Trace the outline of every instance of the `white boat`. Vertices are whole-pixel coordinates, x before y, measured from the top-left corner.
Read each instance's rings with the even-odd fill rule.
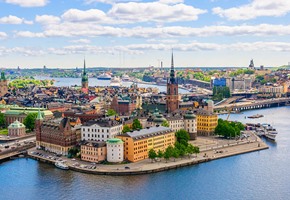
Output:
[[[106,73],[104,73],[102,74],[98,76],[97,75],[97,79],[102,80],[111,80],[112,77],[110,77],[112,76]]]
[[[112,77],[110,84],[111,87],[121,87],[122,83],[119,77]]]
[[[68,170],[69,169],[68,165],[67,165],[62,161],[57,161],[55,164],[56,167],[64,170]]]
[[[265,132],[264,136],[269,139],[274,140],[275,140],[276,137],[278,133],[275,128],[274,128],[269,124],[263,124],[264,129],[265,127]]]
[[[122,81],[126,82],[130,81],[130,77],[126,74],[125,73],[122,77]]]

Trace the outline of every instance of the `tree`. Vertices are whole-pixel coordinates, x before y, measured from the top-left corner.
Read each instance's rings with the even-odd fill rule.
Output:
[[[109,116],[113,116],[118,114],[117,113],[115,110],[111,109],[110,108],[107,112],[108,117]]]
[[[152,163],[153,161],[157,156],[157,155],[154,149],[150,149],[148,153],[148,157],[151,159]]]
[[[177,158],[180,156],[180,152],[179,149],[175,148],[173,148],[172,155],[173,158],[174,156],[174,163],[176,159]]]
[[[174,149],[171,145],[167,147],[165,151],[163,156],[167,163],[167,161],[168,161],[170,157],[172,157]]]
[[[160,158],[162,158],[164,154],[160,149],[159,149],[157,153],[157,157]]]
[[[189,134],[186,130],[182,129],[180,130],[175,133],[177,140],[178,143],[182,144],[186,147],[188,144],[188,142],[190,138]]]
[[[0,113],[0,127],[4,127],[5,125],[5,118],[3,113]]]
[[[133,121],[132,128],[133,130],[142,129],[142,126],[139,120],[138,119],[134,119]]]
[[[126,133],[131,131],[131,130],[128,125],[124,125],[122,132],[122,133]]]
[[[37,117],[38,114],[36,113],[29,113],[25,118],[23,122],[23,123],[26,127],[28,130],[33,131],[35,127],[35,121]]]
[[[169,127],[169,124],[167,120],[164,120],[161,124],[161,126],[168,127]]]
[[[188,146],[186,148],[186,152],[188,156],[189,158],[191,154],[195,153],[195,148],[192,144],[188,144]]]
[[[199,147],[195,146],[194,147],[194,152],[192,152],[196,154],[196,157],[199,152],[200,154],[200,150]]]

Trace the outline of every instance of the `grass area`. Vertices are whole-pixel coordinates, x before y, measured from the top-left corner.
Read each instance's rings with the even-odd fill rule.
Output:
[[[0,135],[8,135],[8,129],[1,129],[0,131]]]

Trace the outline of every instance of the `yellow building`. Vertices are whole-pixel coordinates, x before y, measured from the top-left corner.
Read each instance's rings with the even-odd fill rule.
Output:
[[[214,134],[214,131],[218,123],[218,118],[217,114],[214,114],[214,113],[207,110],[199,110],[197,113],[197,135],[200,136],[209,136]]]
[[[142,129],[139,131],[130,132],[125,134],[116,136],[116,137],[121,139],[124,143],[124,159],[129,161],[134,162],[140,161],[145,159],[148,158],[148,153],[150,149],[154,149],[157,153],[159,150],[164,151],[169,145],[174,146],[175,140],[175,134],[171,129],[167,127],[160,126],[158,127],[152,127],[144,129]]]

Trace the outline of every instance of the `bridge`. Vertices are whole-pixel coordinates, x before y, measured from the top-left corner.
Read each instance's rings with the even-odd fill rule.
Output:
[[[31,143],[33,144],[28,144],[24,146],[15,148],[16,149],[11,149],[4,151],[3,150],[0,154],[0,162],[6,160],[10,159],[12,157],[17,156],[24,153],[22,152],[25,151],[30,148],[35,147],[35,143]]]
[[[290,98],[275,98],[277,99],[258,100],[250,102],[241,102],[233,104],[222,105],[218,105],[214,107],[214,111],[218,112],[231,110],[232,111],[239,112],[244,110],[248,110],[265,108],[281,106],[290,105]]]

